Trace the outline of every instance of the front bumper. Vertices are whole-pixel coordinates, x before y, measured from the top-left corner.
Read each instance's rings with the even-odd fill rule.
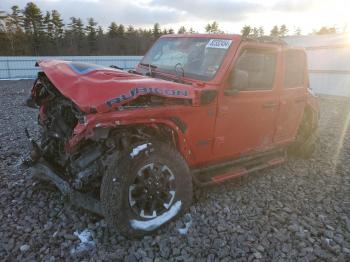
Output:
[[[51,168],[49,164],[44,161],[40,160],[32,165],[30,168],[30,171],[33,176],[43,180],[50,181],[60,190],[65,199],[67,199],[74,205],[92,212],[103,216],[102,208],[101,203],[99,200],[92,196],[88,193],[82,193],[75,190],[70,186],[68,182],[63,179]]]

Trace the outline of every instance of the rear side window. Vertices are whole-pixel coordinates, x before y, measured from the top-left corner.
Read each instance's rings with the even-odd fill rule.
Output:
[[[305,55],[303,51],[295,50],[287,50],[285,53],[285,74],[284,85],[286,88],[290,88],[303,86],[305,78],[306,60]]]
[[[239,70],[244,72],[248,78],[248,82],[246,90],[268,90],[273,88],[274,84],[275,75],[276,61],[277,54],[274,50],[266,49],[244,49],[241,53],[236,63],[235,70]]]

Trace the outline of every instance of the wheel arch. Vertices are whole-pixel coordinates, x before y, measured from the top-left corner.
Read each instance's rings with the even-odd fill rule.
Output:
[[[132,119],[120,121],[122,120],[111,122],[112,121],[104,122],[100,122],[94,125],[73,137],[70,143],[70,148],[78,144],[80,140],[87,139],[97,140],[103,137],[105,137],[115,130],[120,130],[122,129],[127,130],[130,128],[145,127],[151,130],[154,130],[156,135],[160,129],[164,129],[168,130],[168,138],[173,146],[178,150],[188,164],[192,163],[194,161],[191,148],[190,148],[187,137],[187,126],[182,122],[180,118],[176,117],[166,119],[142,119],[132,120]],[[156,140],[160,137],[155,136]],[[107,130],[109,132],[103,132]],[[164,140],[160,140],[164,142]]]
[[[309,104],[307,104],[304,109],[303,116],[301,121],[299,131],[304,125],[308,125],[309,127],[308,133],[309,132],[313,132],[317,129],[318,125],[319,115],[318,111],[311,105]],[[309,123],[306,123],[307,122]]]

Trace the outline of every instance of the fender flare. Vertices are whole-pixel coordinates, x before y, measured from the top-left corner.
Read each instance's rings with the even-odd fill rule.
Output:
[[[194,162],[194,155],[192,154],[192,150],[189,145],[186,130],[183,125],[179,126],[179,122],[173,120],[173,118],[168,119],[160,118],[147,118],[145,119],[125,119],[113,121],[109,120],[104,122],[96,121],[92,121],[88,123],[78,123],[74,130],[72,138],[66,143],[66,150],[69,152],[74,152],[74,150],[79,143],[84,140],[93,137],[96,128],[112,128],[124,126],[135,125],[145,125],[149,126],[160,125],[165,125],[173,131],[177,137],[177,148],[180,153],[189,164]]]

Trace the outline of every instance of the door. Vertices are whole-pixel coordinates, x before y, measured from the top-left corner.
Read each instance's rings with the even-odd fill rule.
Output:
[[[308,83],[307,72],[306,56],[304,51],[295,49],[291,50],[286,49],[283,53],[283,65],[284,69],[282,85],[280,96],[281,104],[277,124],[277,129],[274,141],[278,143],[286,143],[293,140],[297,133],[300,122],[302,119],[307,97],[307,87]]]
[[[278,113],[279,103],[276,68],[280,62],[278,56],[280,47],[276,46],[268,45],[260,47],[244,46],[240,48],[236,61],[231,72],[232,80],[227,82],[223,89],[231,88],[232,82],[235,83],[235,79],[237,75],[244,76],[245,82],[241,85],[238,93],[229,95],[222,92],[219,96],[215,135],[214,152],[215,157],[222,159],[248,154],[257,151],[265,150],[273,146],[273,141]]]

